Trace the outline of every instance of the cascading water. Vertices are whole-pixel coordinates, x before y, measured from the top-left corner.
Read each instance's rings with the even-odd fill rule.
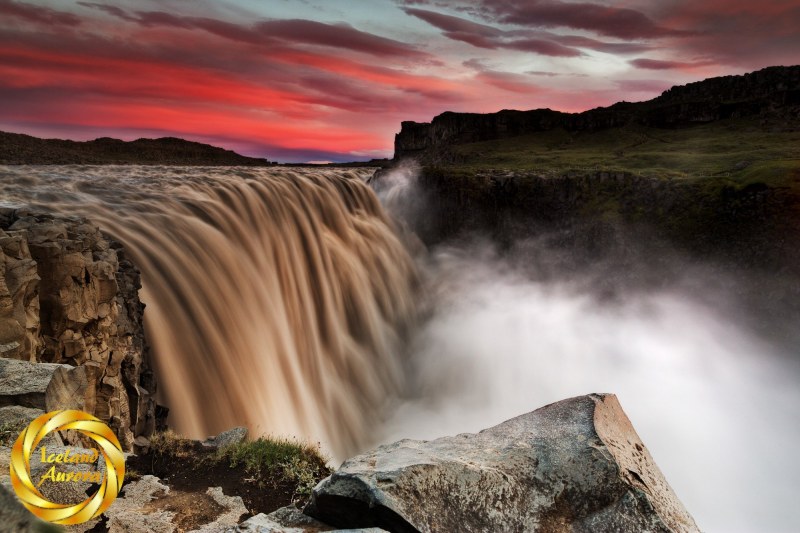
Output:
[[[143,273],[147,326],[174,428],[199,438],[244,423],[254,432],[319,440],[340,459],[376,442],[406,437],[427,438],[480,429],[567,396],[596,392],[615,392],[666,476],[704,531],[791,531],[796,523],[797,480],[800,472],[793,445],[800,439],[800,375],[796,346],[753,335],[739,313],[742,302],[716,287],[727,274],[683,259],[661,258],[672,279],[656,288],[627,286],[648,267],[629,262],[563,269],[562,251],[535,237],[500,256],[481,240],[447,243],[413,260],[384,211],[412,222],[425,214],[425,197],[414,185],[415,170],[407,167],[373,182],[375,193],[363,182],[372,171],[150,167],[0,167],[0,200],[86,216],[123,242]],[[425,319],[415,324],[419,306]]]
[[[403,388],[402,343],[414,317],[415,267],[376,198],[364,183],[364,171],[258,169],[254,170],[134,167],[7,167],[0,170],[1,198],[51,211],[86,216],[123,243],[143,274],[142,299],[147,303],[146,326],[167,405],[171,408],[170,424],[181,433],[199,438],[243,423],[255,434],[289,435],[323,442],[324,448],[342,458],[365,446],[387,400]]]

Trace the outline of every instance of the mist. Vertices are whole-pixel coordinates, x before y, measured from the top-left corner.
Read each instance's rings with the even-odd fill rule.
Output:
[[[659,270],[635,253],[608,256],[596,263],[576,261],[571,252],[551,246],[547,235],[533,235],[501,253],[491,241],[473,235],[434,247],[423,261],[427,315],[411,341],[413,393],[399,404],[384,428],[383,442],[407,438],[428,439],[483,429],[563,398],[595,392],[614,392],[673,488],[705,532],[795,531],[799,517],[794,504],[800,497],[796,480],[800,472],[793,450],[800,434],[800,364],[783,339],[766,338],[751,329],[752,312],[730,288],[742,282],[730,274],[668,251],[658,258]],[[377,191],[389,211],[408,227],[415,226],[415,172],[404,169]]]
[[[586,252],[585,241],[569,235],[585,228],[526,228],[527,234],[508,244],[472,232],[426,248],[417,236],[436,229],[437,202],[418,187],[418,170],[410,165],[369,180],[383,207],[365,184],[370,171],[154,167],[0,167],[0,204],[88,216],[121,242],[143,274],[142,298],[148,303],[147,333],[176,430],[197,438],[245,423],[254,434],[294,435],[321,443],[340,458],[401,438],[431,438],[480,430],[561,399],[596,392],[615,393],[665,476],[704,532],[776,532],[797,530],[800,468],[793,449],[800,438],[800,362],[796,307],[785,308],[791,280],[687,256],[647,234],[623,229],[608,232]],[[204,401],[212,390],[215,403]]]

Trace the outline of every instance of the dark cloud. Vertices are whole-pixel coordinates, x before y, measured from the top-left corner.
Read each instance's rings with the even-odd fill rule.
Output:
[[[144,26],[168,26],[186,29],[200,28],[223,37],[234,38],[237,34],[237,29],[243,29],[237,25],[218,20],[199,17],[186,17],[165,12],[159,11],[137,11],[133,20]],[[240,37],[246,35],[250,32],[240,32]],[[128,20],[129,15],[124,15],[122,20]]]
[[[526,71],[525,74],[536,76],[553,77],[567,76],[572,77],[588,77],[588,74],[576,73],[564,73],[545,71]]]
[[[477,23],[463,18],[422,9],[410,8],[403,10],[408,14],[416,17],[442,30],[446,36],[452,38],[450,34],[460,35],[465,34],[480,36],[488,38],[498,38],[503,36],[505,32],[491,26]]]
[[[132,14],[117,7],[110,7],[103,4],[84,2],[80,5],[101,10],[122,20],[135,22],[143,26],[163,26],[184,29],[200,29],[221,37],[232,40],[267,46],[280,42],[301,45],[315,45],[349,50],[381,57],[401,57],[420,60],[433,60],[429,55],[407,44],[359,30],[347,24],[328,24],[310,20],[294,19],[270,20],[258,21],[251,25],[241,25],[215,19],[202,17],[188,17],[161,11],[138,11]]]
[[[0,16],[5,17],[21,19],[30,22],[47,26],[63,25],[66,26],[77,26],[81,24],[81,19],[74,14],[63,12],[48,8],[11,0],[0,0]]]
[[[483,5],[499,22],[531,27],[562,27],[590,31],[603,35],[624,39],[647,39],[688,34],[684,31],[670,28],[659,24],[643,13],[634,9],[615,7],[586,2],[563,2],[555,0],[511,0],[500,2],[484,0]]]
[[[413,58],[426,58],[428,55],[411,46],[401,42],[358,30],[349,25],[341,24],[328,24],[307,20],[275,20],[261,22],[255,25],[255,30],[263,34],[297,43],[307,43],[336,48],[342,48],[378,56],[391,56]]]
[[[800,57],[800,41],[797,30],[800,25],[800,3],[796,0],[706,0],[699,2],[692,0],[673,0],[648,4],[641,2],[624,6],[604,0],[570,2],[557,0],[397,0],[400,6],[433,7],[451,12],[468,13],[474,19],[511,35],[549,40],[571,48],[589,49],[616,55],[636,54],[657,51],[661,57],[652,60],[676,64],[685,63],[669,70],[688,68],[698,72],[697,67],[708,66],[702,72],[711,75],[728,71],[732,65],[740,72],[778,64],[797,64]],[[606,42],[587,35],[564,35],[564,30],[554,29],[548,34],[543,28],[569,28],[617,38],[619,42]],[[668,65],[651,64],[668,71]]]
[[[676,61],[660,60],[644,58],[628,61],[631,65],[637,68],[651,70],[667,70],[684,69],[705,66],[709,64],[709,62],[686,62]]]
[[[760,0],[756,2],[741,0],[706,0],[699,2],[682,1],[669,3],[661,12],[661,17],[671,25],[689,28],[695,32],[691,37],[682,39],[671,39],[669,43],[675,59],[700,58],[730,67],[735,66],[741,72],[771,65],[791,65],[800,63],[800,39],[797,32],[800,27],[800,3],[796,0]]]
[[[640,53],[652,49],[651,45],[635,42],[606,42],[579,35],[560,35],[552,32],[513,29],[509,30],[502,30],[493,26],[478,23],[456,16],[415,8],[404,8],[406,13],[421,19],[439,29],[450,39],[465,42],[476,47],[488,49],[506,49],[530,52],[553,57],[576,57],[582,55],[580,48],[615,54],[625,54]]]
[[[564,35],[562,36],[554,35],[553,40],[566,46],[578,48],[583,48],[616,55],[634,54],[652,50],[652,45],[639,42],[609,42],[601,41],[584,36],[570,35]]]
[[[593,32],[597,34],[629,40],[636,39],[648,39],[689,34],[689,32],[661,24],[642,12],[631,8],[610,6],[591,2],[565,2],[557,0],[480,0],[476,2],[461,0],[436,1],[414,0],[400,0],[400,5],[426,5],[466,12],[492,22],[534,28],[568,28]]]
[[[110,15],[129,22],[138,22],[138,19],[119,7],[103,4],[91,2],[77,2],[78,5],[92,9],[103,11]]]
[[[574,48],[567,47],[552,41],[540,39],[521,39],[504,43],[504,48],[522,51],[531,52],[554,57],[575,57],[583,55],[581,51]]]
[[[503,31],[491,26],[480,24],[458,17],[415,8],[405,8],[406,13],[421,19],[439,29],[443,31],[443,35],[451,39],[468,43],[476,47],[488,49],[497,49],[501,48],[536,53],[542,55],[557,57],[574,57],[582,55],[580,51],[547,39],[539,38],[511,38],[514,34]]]

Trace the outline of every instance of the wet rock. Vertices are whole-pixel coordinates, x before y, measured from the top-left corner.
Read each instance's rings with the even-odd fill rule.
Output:
[[[476,434],[466,434],[429,441],[402,440],[346,461],[341,468],[314,488],[312,500],[304,512],[324,522],[341,527],[379,526],[391,531],[442,531],[487,532],[491,531],[660,532],[698,531],[696,525],[668,484],[613,395],[587,395],[555,403]]]

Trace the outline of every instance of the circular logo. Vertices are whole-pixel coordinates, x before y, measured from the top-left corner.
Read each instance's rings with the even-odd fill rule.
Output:
[[[35,419],[20,435],[12,447],[10,467],[10,474],[13,488],[24,506],[41,519],[59,524],[68,525],[84,523],[102,514],[112,503],[121,489],[125,472],[125,459],[118,439],[107,425],[95,417],[79,410],[62,410],[47,413]],[[105,462],[105,474],[97,492],[79,504],[61,504],[45,500],[38,487],[47,479],[56,482],[87,481],[99,482],[101,475],[100,471],[86,472],[63,471],[78,463],[89,463],[97,461],[102,456]],[[64,453],[48,453],[44,446],[40,449],[42,462],[53,465],[37,484],[32,480],[30,462],[32,453],[47,434],[58,430],[75,430],[90,438],[99,445],[100,450],[92,450],[88,453],[69,454],[69,449]]]

